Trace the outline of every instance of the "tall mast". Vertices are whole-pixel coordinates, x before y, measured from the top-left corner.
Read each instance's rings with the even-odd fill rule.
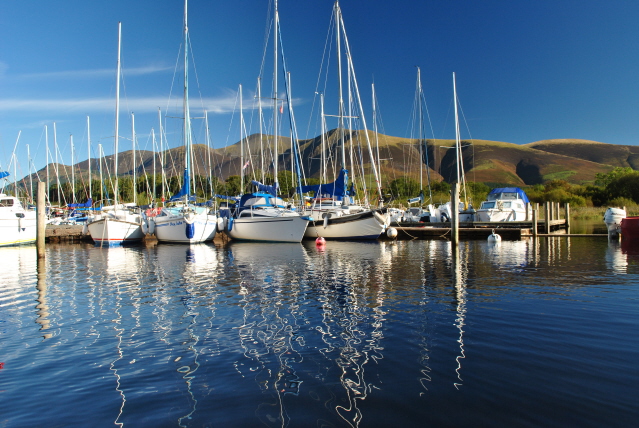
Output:
[[[103,155],[102,144],[99,144],[98,147],[99,164],[99,168],[100,188],[100,201],[104,201],[104,193],[103,195],[104,187],[103,182],[102,167]],[[100,202],[102,204],[105,202]]]
[[[241,181],[240,192],[241,195],[244,191],[244,152],[243,129],[243,113],[242,90],[242,86],[240,83],[239,87],[240,109],[240,119],[239,123],[240,127],[240,151],[241,149],[240,158],[240,178]]]
[[[48,131],[48,127],[49,126],[45,125],[45,132],[46,154],[46,174],[47,192],[46,190],[47,197],[47,201],[50,205],[50,186],[49,165],[50,161],[49,160],[49,148]]]
[[[71,133],[70,138],[71,152],[71,156],[72,188],[72,198],[71,196],[72,203],[76,203],[75,192],[75,174],[74,153],[74,149],[73,136]]]
[[[261,165],[260,163],[261,171],[261,182],[264,183],[264,177],[265,173],[264,168],[264,161],[265,159],[263,145],[263,116],[261,92],[261,79],[262,78],[258,77],[257,86],[258,107],[259,115],[258,113],[259,121],[260,143],[260,152],[261,154],[260,159]]]
[[[190,171],[191,130],[190,127],[190,117],[188,93],[188,11],[188,0],[185,0],[184,9],[184,95],[183,99],[184,121],[184,130],[183,128],[185,145],[185,170]],[[188,202],[190,192],[186,192],[185,198],[185,202]],[[186,175],[185,180],[189,179],[190,175]],[[185,187],[188,183],[184,183]]]
[[[326,143],[325,139],[326,129],[326,124],[324,114],[324,93],[320,94],[321,116],[321,169],[322,179],[321,183],[325,184],[327,182],[326,169],[326,161],[325,157]]]
[[[335,1],[334,10],[335,15],[336,35],[337,60],[338,66],[338,126],[339,134],[338,134],[341,144],[341,168],[346,168],[346,157],[344,143],[344,111],[343,96],[342,73],[341,50],[341,39],[340,35],[341,27],[341,12],[338,1]],[[345,181],[345,189],[347,185]]]
[[[161,172],[162,170],[161,177],[161,194],[162,202],[164,202],[165,194],[164,170],[164,155],[163,146],[164,148],[163,141],[163,130],[161,114],[161,110],[158,106],[159,133],[160,135],[159,145],[160,155]],[[155,182],[155,176],[154,179]]]
[[[273,77],[273,117],[274,139],[274,187],[276,195],[279,187],[278,182],[278,110],[277,106],[278,102],[278,76],[277,78],[278,69],[277,65],[278,59],[278,40],[279,24],[278,5],[278,1],[275,0],[274,5],[274,61],[273,68],[274,66]]]
[[[133,177],[133,203],[137,206],[137,196],[136,173],[136,149],[135,151],[136,142],[135,121],[133,112],[131,113],[132,133],[132,151],[133,159],[132,163]]]
[[[30,186],[29,197],[32,203],[34,201],[33,196],[33,181],[31,171],[31,163],[30,148],[28,144],[26,146],[27,150],[28,164],[28,171]]]
[[[153,172],[152,193],[152,200],[155,201],[156,197],[156,162],[157,144],[154,129],[153,127],[151,131],[152,133],[153,157]]]
[[[87,118],[87,133],[88,139],[87,137],[88,155],[88,171],[89,193],[89,198],[92,198],[92,185],[91,164],[91,148],[90,127],[90,120],[88,115]]]
[[[115,119],[114,149],[115,160],[114,173],[115,178],[114,183],[114,204],[117,210],[119,193],[118,184],[118,151],[119,129],[119,96],[120,90],[121,68],[120,57],[121,59],[121,21],[118,24],[118,39],[117,60],[116,83],[116,96]]]
[[[55,162],[55,168],[57,188],[57,196],[58,206],[61,206],[60,190],[59,167],[58,156],[57,135],[56,124],[54,121],[53,125],[54,139]]]
[[[211,188],[211,200],[213,200],[214,193],[213,189],[212,174],[211,151],[210,144],[210,133],[208,119],[208,113],[205,109],[204,115],[205,114],[206,137],[207,147],[208,170],[209,172],[209,185]]]

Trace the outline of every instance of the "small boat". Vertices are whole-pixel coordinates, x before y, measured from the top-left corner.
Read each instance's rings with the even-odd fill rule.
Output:
[[[9,246],[27,244],[33,244],[36,240],[36,233],[37,217],[35,211],[25,209],[17,197],[4,194],[0,194],[0,246]],[[4,174],[8,175],[8,173],[0,172],[0,174]]]
[[[606,211],[604,215],[603,220],[607,227],[608,235],[611,238],[615,238],[619,237],[621,230],[621,225],[622,219],[626,218],[626,211],[620,208],[614,207],[609,207]]]
[[[622,242],[631,243],[639,243],[639,217],[634,216],[632,217],[626,217],[621,220],[620,229],[622,238]]]
[[[529,200],[525,192],[521,189],[517,187],[509,187],[507,188],[495,188],[488,194],[487,198],[476,212],[475,217],[475,221],[482,222],[493,222],[524,221],[527,219],[527,204],[529,204]]]

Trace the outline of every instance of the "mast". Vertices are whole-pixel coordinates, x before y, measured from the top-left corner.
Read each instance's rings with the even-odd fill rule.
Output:
[[[278,181],[278,124],[278,110],[277,106],[278,102],[278,80],[277,76],[278,70],[277,64],[278,60],[278,40],[279,24],[278,5],[278,1],[276,0],[274,2],[274,50],[273,93],[274,91],[273,100],[273,118],[274,140],[274,186],[275,194],[277,195],[279,186]]]
[[[134,113],[131,113],[132,127],[132,145],[133,149],[132,150],[133,159],[132,163],[133,177],[133,203],[137,206],[137,196],[136,173],[136,149],[135,151],[136,139],[135,124]]]
[[[244,152],[243,129],[243,113],[242,90],[242,86],[240,83],[239,87],[240,109],[240,119],[239,123],[240,127],[240,147],[241,151],[240,156],[240,177],[241,183],[240,190],[240,194],[242,194],[244,190]]]
[[[161,110],[158,106],[159,133],[160,135],[159,147],[160,153],[160,161],[162,173],[161,176],[161,194],[162,202],[164,202],[165,194],[164,168],[163,134],[163,130],[161,114]],[[154,181],[155,183],[155,176]],[[155,160],[155,155],[154,158]]]
[[[58,206],[61,206],[60,191],[59,169],[58,168],[59,165],[58,158],[57,133],[56,127],[56,123],[54,121],[53,125],[54,133],[54,139],[55,161],[55,168],[57,187],[57,196]]]
[[[100,189],[100,201],[104,201],[104,189],[103,180],[102,167],[103,155],[102,144],[98,144],[99,165]],[[101,202],[101,206],[104,203],[104,202]]]
[[[91,150],[90,127],[90,123],[89,116],[87,116],[87,133],[88,139],[87,137],[88,155],[88,171],[89,193],[89,198],[92,198],[92,186],[91,165],[91,158],[90,154]]]
[[[46,191],[47,196],[47,200],[50,205],[50,186],[49,165],[50,161],[49,160],[49,147],[48,132],[48,128],[46,124],[45,126],[45,133],[46,155],[46,173],[47,193]]]
[[[209,174],[209,185],[211,189],[211,200],[213,200],[214,193],[213,189],[212,174],[211,151],[210,144],[210,133],[208,119],[208,113],[205,109],[204,115],[205,114],[206,139],[207,147],[208,168]]]
[[[325,155],[326,143],[325,139],[326,130],[326,126],[324,114],[324,93],[320,94],[321,118],[321,169],[322,179],[321,183],[327,183],[326,170],[326,162]]]
[[[119,193],[118,184],[118,151],[119,129],[119,98],[120,90],[121,68],[121,64],[120,60],[121,56],[121,21],[118,24],[118,39],[117,60],[116,83],[116,96],[115,119],[114,149],[115,161],[114,174],[115,178],[114,183],[114,201],[115,209],[117,209]]]
[[[75,192],[75,175],[74,154],[74,149],[73,136],[74,135],[70,134],[71,155],[72,185],[72,198],[71,196],[72,203],[76,203]]]
[[[341,12],[338,1],[335,1],[334,10],[335,15],[336,35],[337,60],[338,66],[338,132],[339,130],[338,137],[340,138],[341,146],[341,166],[344,170],[346,166],[346,156],[344,144],[345,135],[344,134],[344,113],[343,96],[342,73],[341,50],[341,39],[340,35],[341,27],[340,25],[341,21]],[[347,176],[344,185],[346,191],[347,185]]]
[[[156,197],[156,156],[157,144],[154,129],[153,127],[151,131],[152,133],[153,157],[153,179],[152,196],[152,200],[155,201]]]
[[[185,145],[185,181],[184,185],[187,190],[189,190],[187,181],[190,179],[190,161],[191,140],[190,117],[188,93],[188,0],[185,0],[184,9],[184,95],[183,99],[184,121],[184,129],[183,129]],[[190,190],[185,193],[185,202],[188,203]]]
[[[261,182],[264,183],[264,178],[265,174],[264,167],[264,158],[265,160],[263,145],[263,116],[261,92],[261,77],[258,77],[257,86],[258,108],[259,125],[260,137],[260,149],[261,157],[260,155],[261,169]]]
[[[455,126],[455,133],[456,143],[455,141],[456,160],[457,183],[459,183],[461,174],[460,165],[461,150],[460,143],[460,133],[458,113],[457,99],[456,84],[455,74],[453,71],[453,78],[454,100]]]
[[[31,171],[31,163],[30,148],[28,144],[26,146],[27,150],[28,164],[28,170],[30,186],[29,197],[32,203],[33,201],[33,181]]]

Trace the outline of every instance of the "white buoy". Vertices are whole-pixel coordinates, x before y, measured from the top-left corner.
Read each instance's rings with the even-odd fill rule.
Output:
[[[397,230],[396,229],[391,227],[392,228],[388,228],[386,232],[387,236],[388,237],[392,239],[396,238],[398,234]]]
[[[495,233],[494,229],[493,228],[491,235],[488,236],[488,242],[491,243],[500,243],[502,238],[501,237],[500,235]]]

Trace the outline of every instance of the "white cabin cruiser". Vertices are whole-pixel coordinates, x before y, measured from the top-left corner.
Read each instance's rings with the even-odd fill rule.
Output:
[[[0,194],[0,246],[10,246],[15,245],[30,244],[36,241],[37,218],[35,210],[28,210],[24,208],[19,200],[14,196],[4,194]]]
[[[484,222],[493,222],[524,221],[530,217],[530,208],[527,214],[527,204],[529,204],[529,200],[526,194],[522,189],[515,187],[509,187],[507,188],[495,188],[488,194],[487,198],[476,212],[475,217],[475,221]]]

